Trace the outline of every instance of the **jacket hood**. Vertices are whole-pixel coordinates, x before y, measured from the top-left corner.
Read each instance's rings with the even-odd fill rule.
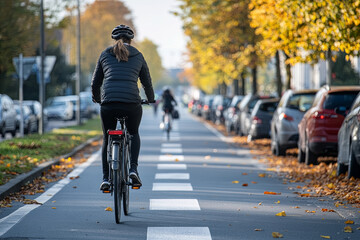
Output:
[[[134,47],[130,45],[125,45],[129,51],[129,57],[132,57],[137,55],[140,54],[140,51],[139,51]],[[114,56],[115,56],[115,55],[113,51],[113,46],[109,47],[104,51],[111,53],[110,54]]]

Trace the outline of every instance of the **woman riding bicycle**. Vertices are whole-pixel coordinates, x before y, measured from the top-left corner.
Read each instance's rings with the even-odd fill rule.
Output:
[[[101,104],[101,115],[103,134],[102,157],[103,181],[99,189],[105,191],[110,188],[109,177],[109,168],[107,160],[108,130],[115,129],[117,121],[116,118],[123,117],[127,117],[126,122],[127,129],[132,136],[131,145],[131,158],[130,177],[133,183],[141,186],[141,182],[137,170],[140,147],[140,138],[138,133],[138,129],[141,121],[142,113],[141,100],[137,83],[139,78],[144,88],[147,98],[150,103],[154,103],[154,93],[148,66],[141,52],[131,45],[131,41],[134,37],[134,32],[129,26],[123,25],[119,25],[113,29],[111,37],[116,41],[114,46],[108,47],[101,53],[94,71],[91,84],[93,101]],[[102,93],[100,97],[101,88],[102,86]]]
[[[177,105],[177,103],[171,92],[169,88],[165,88],[163,92],[162,97],[163,109],[164,113],[167,112],[169,112],[171,115],[174,109],[174,104]]]

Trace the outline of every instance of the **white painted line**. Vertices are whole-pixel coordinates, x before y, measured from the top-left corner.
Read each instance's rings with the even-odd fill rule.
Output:
[[[176,142],[180,141],[180,137],[176,136],[172,136],[170,133],[170,140],[169,141],[172,142]],[[167,138],[166,136],[163,136],[162,140],[164,141],[168,141]]]
[[[34,200],[42,204],[46,203],[49,200],[65,186],[71,182],[70,177],[74,177],[78,176],[92,163],[96,160],[100,158],[101,150],[100,150],[95,153],[84,163],[74,169],[71,173],[67,175],[67,177],[63,179],[50,188],[45,192]],[[15,225],[25,216],[33,210],[42,205],[34,204],[26,205],[18,209],[9,215],[1,219],[0,220],[0,236],[3,235]]]
[[[208,227],[148,227],[147,232],[147,236],[146,240],[212,240],[210,232]]]
[[[182,146],[182,144],[178,143],[162,143],[161,147],[164,148],[181,148]]]
[[[183,153],[182,149],[180,148],[162,148],[161,151],[161,153],[170,153],[168,154],[175,153],[179,154]]]
[[[152,190],[155,191],[193,191],[192,185],[189,183],[153,183],[153,187]]]
[[[190,179],[190,177],[189,173],[158,173],[155,175],[155,179],[171,179],[186,180]]]
[[[160,170],[172,170],[170,169],[177,170],[181,170],[179,169],[183,170],[187,169],[187,165],[185,164],[157,164],[157,169]]]
[[[159,161],[184,161],[184,156],[182,155],[160,155],[159,157]]]
[[[226,142],[233,142],[232,139],[232,137],[227,137],[225,136],[217,130],[210,125],[208,123],[204,122],[205,127],[207,128],[223,141]]]
[[[150,199],[150,205],[149,209],[152,210],[174,210],[178,211],[179,210],[201,210],[197,199]]]

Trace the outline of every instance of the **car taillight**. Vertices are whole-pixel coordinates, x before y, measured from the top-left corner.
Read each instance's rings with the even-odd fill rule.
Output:
[[[121,130],[109,130],[108,133],[110,135],[122,135],[123,133],[123,131]]]
[[[219,111],[223,110],[223,106],[221,105],[219,105],[218,108],[218,110],[221,110]]]
[[[193,105],[194,104],[190,102],[188,105],[188,108],[192,108]]]
[[[336,114],[327,113],[320,111],[316,111],[312,116],[312,118],[319,119],[324,120],[322,119],[336,118],[339,116]]]
[[[290,116],[284,113],[281,113],[279,117],[280,120],[284,119],[288,121],[293,121],[294,120],[293,117]]]
[[[261,124],[262,122],[262,121],[259,117],[255,116],[252,118],[253,123],[257,124]]]
[[[204,105],[204,107],[203,107],[206,112],[209,108],[209,106],[208,105]]]

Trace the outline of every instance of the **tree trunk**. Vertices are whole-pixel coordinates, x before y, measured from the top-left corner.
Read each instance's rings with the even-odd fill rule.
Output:
[[[241,80],[241,87],[242,85],[241,89],[241,93],[240,94],[244,96],[246,92],[245,89],[246,91],[245,84],[246,84],[245,81],[245,75],[244,71],[242,71],[240,76]]]
[[[331,86],[332,70],[332,54],[331,50],[329,50],[327,51],[326,68],[326,84],[329,86]]]
[[[233,90],[233,95],[239,95],[239,80],[238,79],[234,79],[233,82],[233,86],[234,92]]]
[[[277,92],[279,97],[281,97],[282,93],[282,81],[281,77],[280,60],[279,51],[276,51],[276,56],[275,54],[276,62],[276,78]]]
[[[289,64],[285,64],[286,66],[286,81],[285,86],[286,90],[291,89],[291,77],[292,79],[291,70],[291,65]],[[287,61],[288,58],[289,60],[289,56],[285,53],[284,53]]]
[[[257,94],[257,66],[255,66],[251,69],[252,75],[252,92],[254,95]]]

